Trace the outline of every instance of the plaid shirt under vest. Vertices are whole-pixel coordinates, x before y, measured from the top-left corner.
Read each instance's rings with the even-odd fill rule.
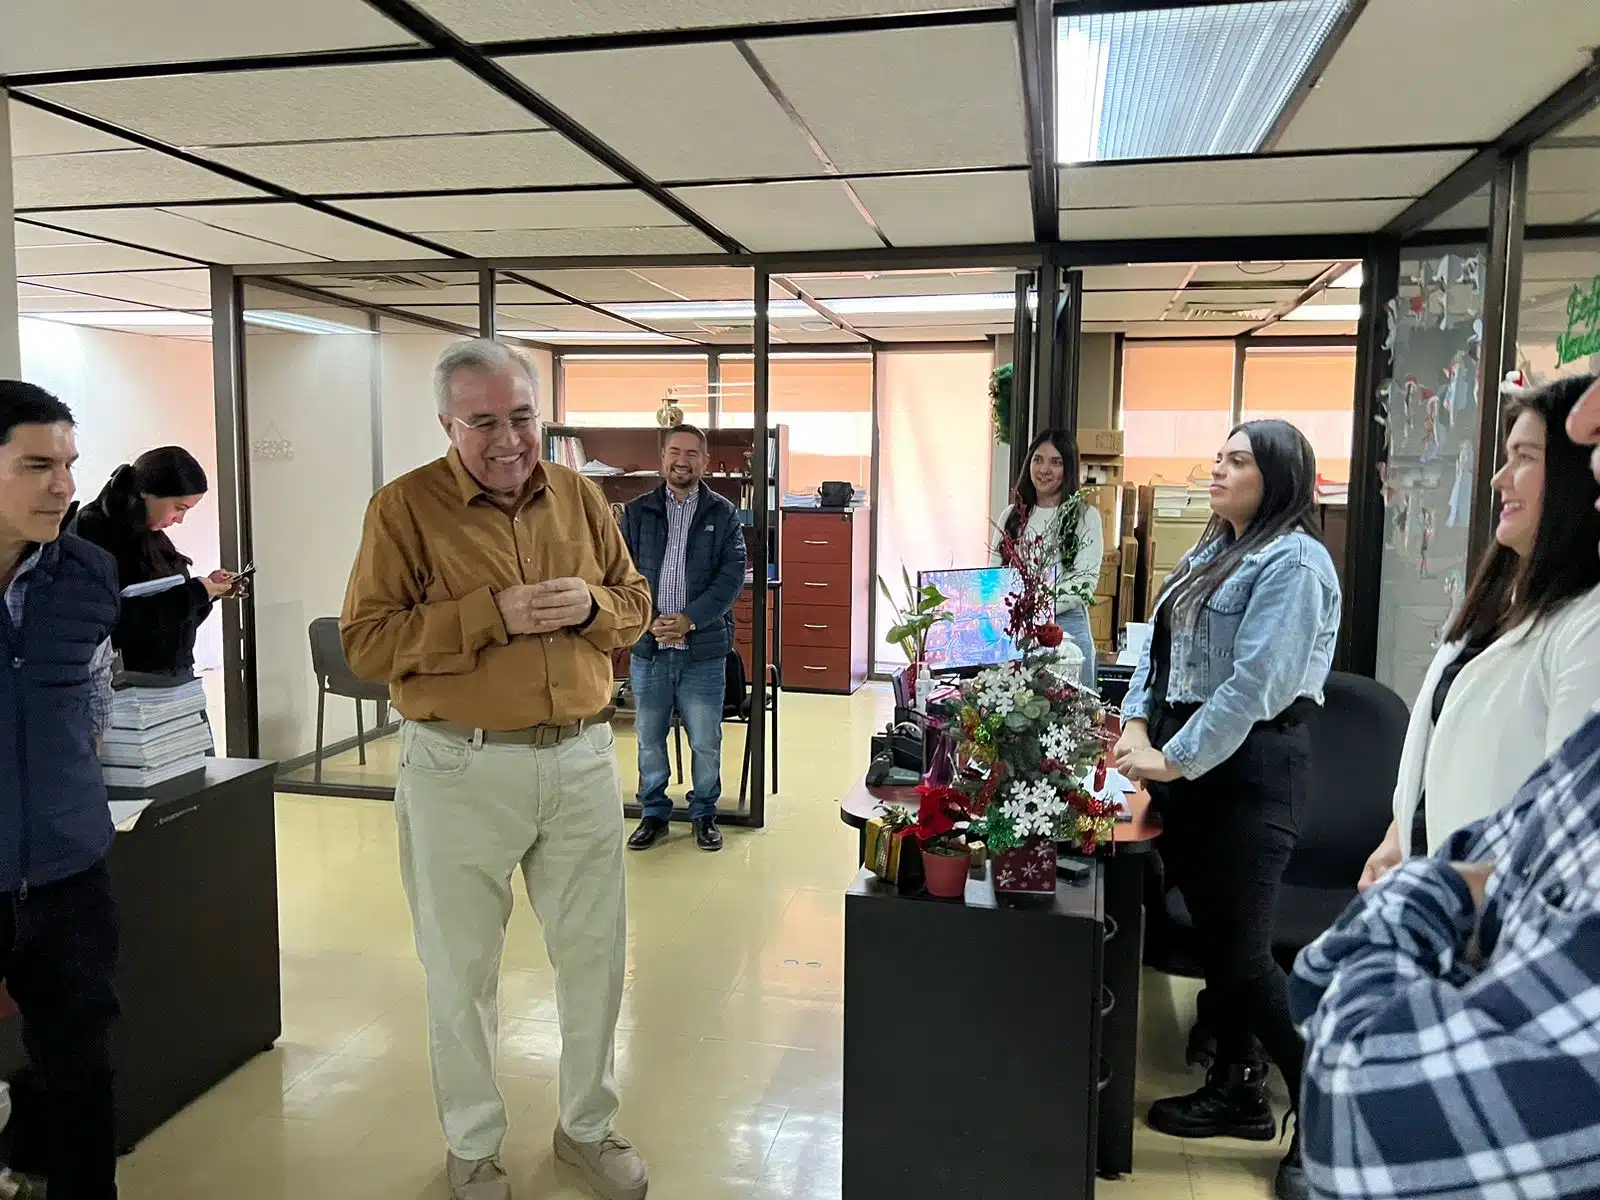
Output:
[[[1593,715],[1499,813],[1458,831],[1433,857],[1407,861],[1349,907],[1335,926],[1301,954],[1291,981],[1291,1005],[1309,1045],[1300,1123],[1303,1154],[1311,1187],[1318,1196],[1349,1198],[1427,1197],[1432,1200],[1600,1196],[1600,716]],[[1452,862],[1495,862],[1480,916]]]
[[[681,614],[688,603],[686,575],[686,560],[687,542],[698,504],[699,492],[698,486],[686,500],[680,501],[670,488],[664,488],[667,528],[667,538],[656,597],[657,612],[662,615]],[[687,641],[673,644],[661,644],[659,648],[665,650],[687,650]]]

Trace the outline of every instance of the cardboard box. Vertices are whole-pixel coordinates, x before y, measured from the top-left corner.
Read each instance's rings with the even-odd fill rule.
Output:
[[[1112,456],[1121,457],[1124,453],[1124,432],[1120,430],[1080,430],[1076,434],[1080,455]]]
[[[1117,594],[1121,568],[1121,554],[1114,549],[1102,558],[1100,573],[1095,588],[1095,596],[1114,598]]]
[[[1089,609],[1091,634],[1096,642],[1111,642],[1114,638],[1114,625],[1115,603],[1112,597],[1097,597]]]

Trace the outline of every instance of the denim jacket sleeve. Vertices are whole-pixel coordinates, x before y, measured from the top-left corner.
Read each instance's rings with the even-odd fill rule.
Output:
[[[1123,720],[1148,720],[1152,703],[1151,686],[1152,663],[1151,658],[1153,641],[1152,637],[1146,639],[1141,651],[1138,663],[1130,678],[1129,686],[1120,707]]]
[[[1295,556],[1285,556],[1264,565],[1253,586],[1234,639],[1232,672],[1163,750],[1168,760],[1186,778],[1198,778],[1230,758],[1241,746],[1254,724],[1277,717],[1300,696],[1316,648],[1326,600],[1326,585],[1315,569]]]

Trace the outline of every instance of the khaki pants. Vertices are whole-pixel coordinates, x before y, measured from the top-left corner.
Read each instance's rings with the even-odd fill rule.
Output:
[[[459,737],[409,722],[403,726],[396,808],[403,880],[411,907],[416,944],[426,979],[434,1088],[448,1146],[460,1159],[475,1160],[499,1154],[508,1121],[495,1076],[500,962],[513,899],[511,875],[520,866],[554,969],[562,1047],[558,1089],[562,1126],[578,1142],[594,1142],[609,1133],[619,1105],[614,1078],[614,1037],[624,980],[626,926],[622,807],[610,725],[598,725],[555,747],[475,746]]]

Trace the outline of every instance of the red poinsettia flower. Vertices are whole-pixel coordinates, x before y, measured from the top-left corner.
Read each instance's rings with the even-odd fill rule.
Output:
[[[923,784],[916,788],[921,798],[916,823],[908,830],[920,843],[926,844],[955,831],[957,820],[966,817],[965,795],[953,787]]]
[[[1064,633],[1060,626],[1052,622],[1035,627],[1032,633],[1039,644],[1048,648],[1058,647],[1063,641]]]

